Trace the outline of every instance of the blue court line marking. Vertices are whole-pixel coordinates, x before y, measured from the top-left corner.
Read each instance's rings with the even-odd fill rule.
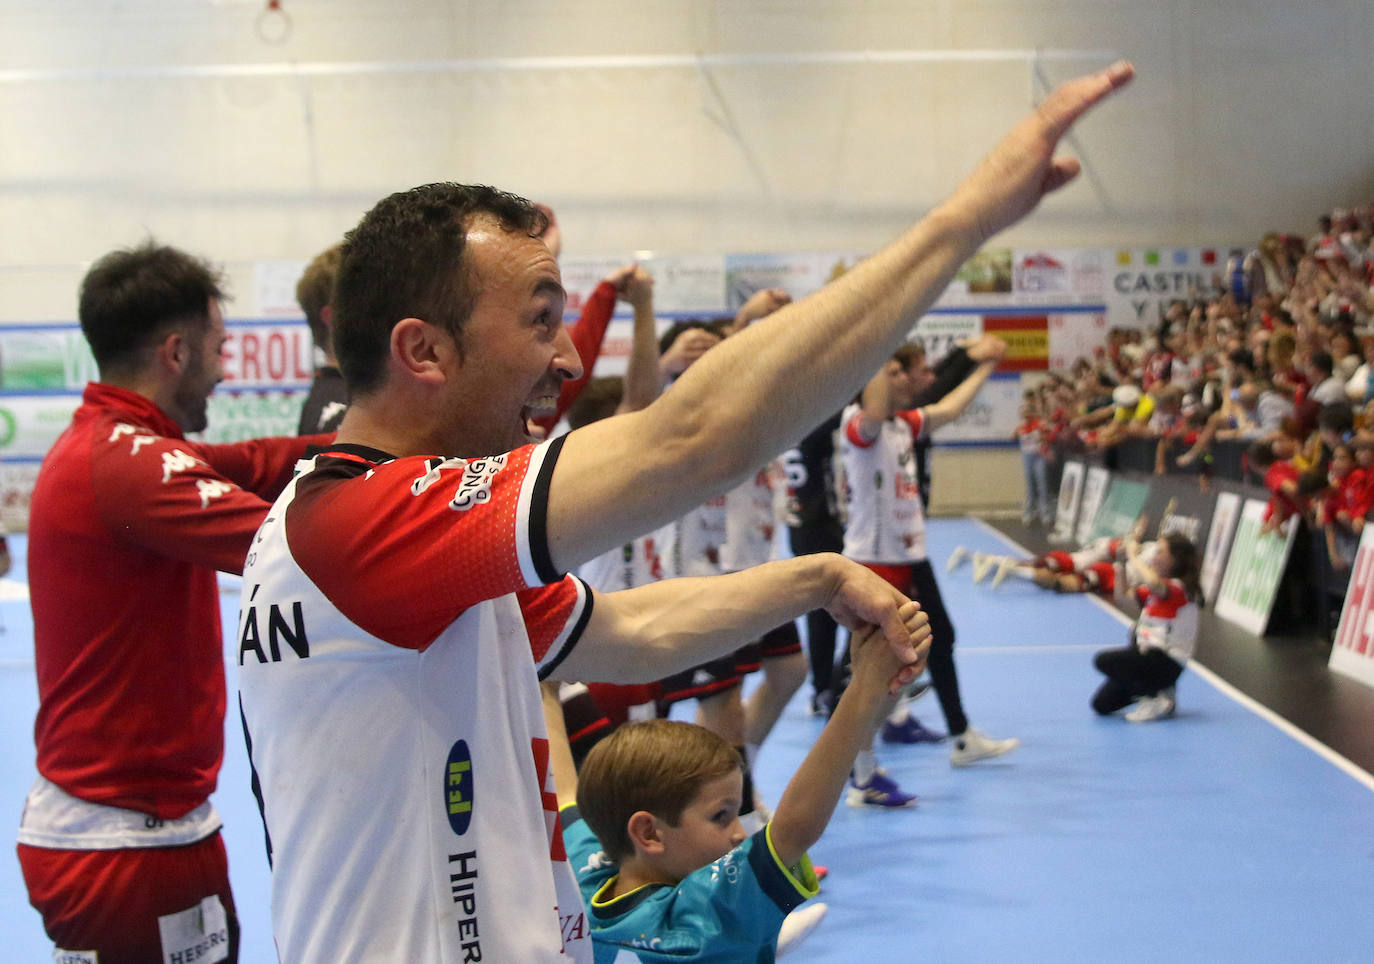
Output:
[[[1283,717],[1236,688],[1196,660],[1190,660],[1188,668],[1222,694],[1270,724],[1374,792],[1374,776],[1344,756],[1319,741]],[[968,518],[988,533],[1024,556],[1035,555],[1007,535],[982,519],[969,516]],[[1133,620],[1095,594],[1086,593],[1088,600],[1125,627],[1133,625]],[[977,651],[974,647],[967,652]]]

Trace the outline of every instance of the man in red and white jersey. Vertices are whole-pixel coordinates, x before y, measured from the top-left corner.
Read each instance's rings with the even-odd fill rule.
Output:
[[[1053,159],[1054,145],[1082,112],[1130,79],[1128,64],[1065,85],[1012,133],[936,213],[810,300],[783,308],[709,352],[652,405],[534,445],[525,434],[529,420],[554,408],[561,383],[580,374],[580,363],[561,320],[564,294],[556,262],[540,239],[542,215],[524,200],[483,187],[431,184],[382,200],[347,237],[334,300],[336,352],[353,396],[336,444],[303,465],[265,520],[245,569],[239,644],[241,704],[273,859],[272,911],[279,954],[294,964],[373,959],[420,961],[591,961],[588,925],[561,840],[538,679],[628,682],[651,680],[730,651],[771,627],[820,605],[852,627],[878,625],[904,665],[892,685],[909,683],[923,663],[924,621],[908,630],[898,613],[906,597],[869,571],[832,554],[781,561],[730,575],[662,581],[619,593],[596,593],[567,571],[723,492],[832,411],[878,366],[972,251],[1077,173],[1076,163]]]
[[[211,446],[187,440],[182,433],[205,430],[207,398],[220,378],[224,339],[220,279],[207,264],[183,252],[149,244],[110,253],[95,263],[81,284],[79,317],[102,378],[86,387],[81,405],[43,463],[31,501],[28,562],[40,703],[35,729],[39,776],[26,802],[19,835],[19,856],[30,897],[62,959],[123,962],[236,959],[237,928],[218,816],[209,802],[222,758],[226,694],[216,570],[239,572],[255,531],[309,443],[327,442],[328,435]]]
[[[864,388],[858,403],[851,404],[842,415],[842,456],[848,507],[844,556],[862,562],[920,603],[929,616],[932,629],[930,677],[952,737],[951,762],[959,766],[1008,752],[1019,744],[1016,740],[992,740],[968,724],[962,705],[953,657],[954,627],[945,610],[926,548],[924,506],[915,470],[914,441],[958,417],[971,402],[1005,353],[1005,343],[987,336],[976,346],[978,366],[944,398],[929,406],[910,408],[917,396],[932,378],[923,347],[917,343],[904,344]],[[859,790],[866,784],[863,760],[854,779]],[[885,739],[901,739],[885,730]],[[890,721],[899,728],[905,721]]]

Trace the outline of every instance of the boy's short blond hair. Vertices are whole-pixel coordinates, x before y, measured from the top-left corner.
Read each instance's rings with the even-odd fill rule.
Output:
[[[623,726],[591,748],[579,773],[577,804],[583,817],[609,857],[617,862],[635,854],[628,832],[628,820],[635,812],[646,811],[676,827],[686,807],[706,784],[742,768],[742,759],[730,744],[705,728],[684,722],[657,719]]]

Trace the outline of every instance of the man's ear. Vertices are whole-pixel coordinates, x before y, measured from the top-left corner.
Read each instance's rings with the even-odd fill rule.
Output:
[[[425,382],[441,382],[455,360],[461,362],[456,343],[452,335],[436,326],[417,318],[405,318],[395,324],[392,329],[390,339],[390,351],[392,363],[414,378]]]
[[[190,359],[190,347],[183,332],[174,329],[166,334],[157,345],[154,354],[160,368],[172,374],[181,374]]]
[[[627,833],[637,852],[656,855],[664,853],[664,845],[659,830],[659,821],[647,811],[638,811],[630,816],[627,825]]]
[[[320,315],[320,320],[324,327],[332,333],[333,327],[333,320],[332,305],[327,304],[321,308]]]

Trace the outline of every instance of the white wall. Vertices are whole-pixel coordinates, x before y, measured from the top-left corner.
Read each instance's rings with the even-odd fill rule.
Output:
[[[1120,55],[1133,59],[1140,73],[1135,89],[1081,126],[1075,142],[1089,175],[1008,238],[1042,244],[1183,244],[1254,238],[1269,227],[1305,231],[1332,205],[1374,200],[1374,5],[1365,0],[885,0],[586,0],[467,0],[283,0],[294,30],[281,47],[257,40],[252,24],[264,3],[229,0],[5,0],[0,21],[0,321],[70,318],[82,263],[148,233],[229,264],[241,295],[254,259],[306,258],[333,241],[383,193],[436,179],[489,181],[554,204],[566,226],[570,254],[872,248],[936,202],[1049,83]],[[894,51],[893,62],[861,63],[843,53]],[[1036,48],[1079,53],[1032,63],[1024,54]],[[636,67],[606,58],[641,58]]]

